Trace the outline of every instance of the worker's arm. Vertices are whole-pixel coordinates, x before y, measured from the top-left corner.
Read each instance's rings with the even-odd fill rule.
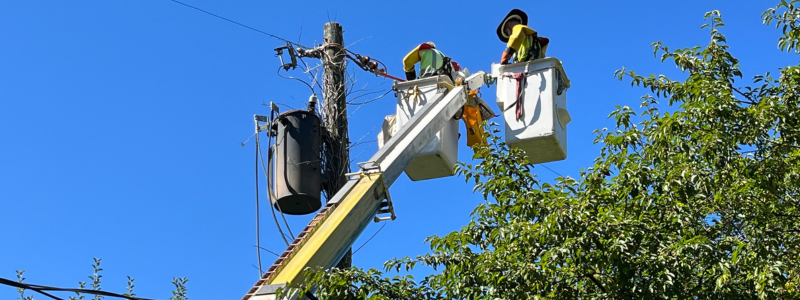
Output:
[[[527,35],[536,34],[536,31],[527,26],[519,24],[514,27],[510,36],[507,44],[507,48],[505,49],[501,58],[501,63],[508,63],[511,58],[521,46],[527,36]]]
[[[416,63],[420,62],[419,49],[419,45],[413,49],[404,57],[403,62],[404,69],[406,76],[406,80],[416,80],[415,65]]]

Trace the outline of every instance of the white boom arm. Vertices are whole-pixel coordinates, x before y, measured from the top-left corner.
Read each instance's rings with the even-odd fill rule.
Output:
[[[490,77],[483,71],[474,74],[463,80],[463,84],[456,86],[445,93],[438,94],[403,126],[368,162],[358,164],[362,169],[357,173],[349,174],[349,179],[342,189],[334,195],[285,251],[243,298],[243,300],[268,300],[277,299],[275,293],[277,289],[285,286],[296,287],[304,282],[303,270],[307,268],[329,268],[336,264],[367,226],[370,220],[395,219],[388,189],[403,172],[412,159],[458,111],[466,103],[469,91],[475,90],[487,83]],[[303,296],[296,292],[287,297],[287,299],[299,299]],[[375,215],[381,213],[391,213],[390,217],[380,218]]]

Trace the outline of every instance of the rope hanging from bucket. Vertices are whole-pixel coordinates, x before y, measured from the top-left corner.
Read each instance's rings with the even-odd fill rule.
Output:
[[[527,85],[527,72],[522,72],[520,73],[514,73],[510,75],[503,75],[503,78],[513,78],[516,82],[516,97],[515,102],[511,105],[515,107],[515,115],[517,121],[521,120],[524,116],[524,90]]]

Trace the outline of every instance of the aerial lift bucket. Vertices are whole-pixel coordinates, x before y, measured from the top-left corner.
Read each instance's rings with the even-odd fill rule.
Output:
[[[563,69],[561,62],[555,58],[549,57],[532,61],[506,65],[492,64],[492,75],[497,81],[497,103],[502,113],[505,125],[505,141],[510,148],[518,148],[525,151],[531,164],[543,163],[561,160],[567,158],[567,124],[572,120],[566,108],[566,91],[570,86],[570,82]]]
[[[388,139],[428,103],[439,97],[443,97],[449,90],[444,86],[452,86],[453,83],[448,76],[441,75],[398,83],[395,83],[394,88],[397,92],[397,100],[396,115],[387,117],[384,121],[383,129],[378,138],[381,147]],[[441,131],[415,156],[410,164],[406,167],[405,172],[410,179],[414,181],[445,177],[454,175],[454,168],[458,158],[458,151],[459,125],[458,120],[449,120]]]

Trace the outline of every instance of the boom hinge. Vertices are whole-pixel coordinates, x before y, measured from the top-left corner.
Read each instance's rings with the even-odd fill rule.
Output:
[[[373,161],[368,161],[356,164],[361,168],[359,172],[345,174],[350,177],[355,176],[372,176],[376,175],[380,176],[380,187],[377,187],[375,200],[381,202],[378,207],[376,214],[373,218],[374,222],[387,221],[396,219],[396,215],[394,210],[393,205],[389,191],[379,164]]]

